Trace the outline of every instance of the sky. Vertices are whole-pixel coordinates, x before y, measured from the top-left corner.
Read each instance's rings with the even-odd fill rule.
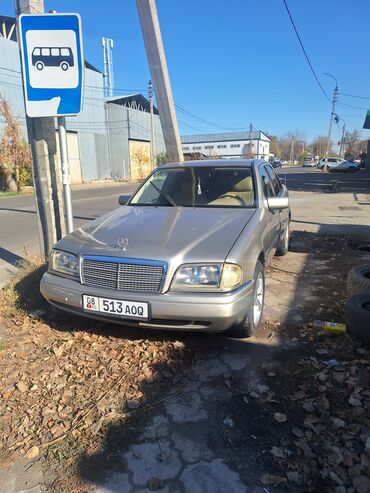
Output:
[[[280,136],[289,130],[300,129],[308,141],[320,134],[327,135],[331,106],[316,82],[305,59],[282,0],[157,0],[159,18],[175,103],[183,109],[208,122],[204,122],[177,109],[177,113],[181,134],[208,133],[248,128],[251,122],[256,129]],[[361,99],[340,95],[336,112],[345,120],[347,130],[362,129],[366,111],[370,106],[370,67],[369,40],[370,0],[286,0],[304,46],[323,89],[331,99],[335,84],[334,80],[323,74],[327,72],[337,77],[340,92],[369,98]],[[140,91],[147,97],[146,89],[150,75],[136,7],[135,0],[45,0],[45,12],[51,9],[61,12],[80,12],[82,19],[85,59],[103,71],[102,35],[114,39],[113,59],[116,96]],[[0,11],[2,15],[14,15],[14,0],[1,0]],[[338,140],[341,130],[334,123],[332,141]],[[369,130],[362,130],[362,138],[368,138]]]

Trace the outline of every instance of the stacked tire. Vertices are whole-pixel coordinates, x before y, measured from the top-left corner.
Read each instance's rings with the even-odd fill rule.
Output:
[[[349,297],[345,307],[345,318],[348,329],[349,332],[369,342],[370,342],[370,265],[363,265],[352,268],[348,275],[347,284],[347,292]]]

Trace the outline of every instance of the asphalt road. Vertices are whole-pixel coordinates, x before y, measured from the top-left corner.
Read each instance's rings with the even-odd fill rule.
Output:
[[[39,242],[34,199],[32,195],[7,197],[0,198],[0,286],[8,277],[10,272],[15,270],[14,265],[25,257],[26,252],[36,255],[39,251]],[[370,190],[370,176],[361,171],[352,175],[345,173],[323,173],[317,169],[296,167],[297,168],[284,168],[277,171],[290,190],[295,191],[320,192],[327,192],[338,186],[342,191],[351,191],[358,192]],[[89,184],[76,187],[72,193],[72,197],[75,227],[80,227],[85,223],[117,207],[119,194],[131,194],[138,185],[122,183],[102,183],[100,184]]]
[[[25,257],[26,253],[36,254],[40,252],[34,195],[0,197],[0,287],[14,270],[14,266]],[[78,227],[118,207],[118,195],[128,195],[134,191],[137,185],[124,183],[103,183],[99,184],[80,186],[72,192],[72,198],[74,218],[74,226]]]

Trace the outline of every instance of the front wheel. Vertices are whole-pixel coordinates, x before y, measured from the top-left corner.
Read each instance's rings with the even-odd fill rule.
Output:
[[[254,283],[253,286],[253,301],[252,305],[247,312],[244,320],[236,326],[235,326],[228,330],[230,336],[240,338],[253,336],[258,330],[262,324],[263,318],[265,291],[265,280],[263,264],[257,260],[253,278]]]
[[[276,256],[283,256],[287,254],[289,246],[289,225],[288,223],[284,231],[283,237],[281,238],[278,246],[275,253]]]

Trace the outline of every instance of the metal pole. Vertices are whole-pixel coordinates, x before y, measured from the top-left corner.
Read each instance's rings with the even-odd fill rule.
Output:
[[[335,109],[339,91],[336,78],[330,74],[326,73],[324,74],[327,75],[335,80],[336,84],[333,94],[332,104],[332,108],[330,116],[329,126],[328,133],[328,137],[326,153],[326,164],[329,155],[331,144],[331,138],[332,124],[335,113]],[[327,164],[323,167],[323,171],[327,171]]]
[[[249,146],[249,158],[252,159],[253,157],[253,148],[252,135],[253,127],[252,123],[250,123],[249,132],[249,141],[250,139]],[[257,150],[257,158],[258,156],[258,148]]]
[[[153,101],[153,87],[152,82],[150,79],[148,88],[150,107],[150,116],[151,138],[151,143],[150,147],[151,157],[151,167],[152,171],[154,169],[156,165],[155,160],[155,141],[154,122]]]
[[[294,166],[294,138],[292,138],[291,145],[290,156],[290,160],[291,166]]]
[[[183,155],[171,87],[159,23],[155,0],[136,0],[147,56],[150,68],[156,96],[167,153],[170,162],[183,161]]]
[[[345,131],[345,123],[344,121],[342,131],[342,135],[340,144],[340,148],[339,157],[342,157],[342,151],[344,156],[344,149]]]
[[[72,205],[71,196],[70,179],[70,175],[68,157],[67,143],[66,124],[65,117],[57,117],[58,124],[58,128],[59,142],[61,162],[62,176],[62,180],[64,197],[64,203],[66,218],[66,228],[69,235],[73,230],[73,220]]]

